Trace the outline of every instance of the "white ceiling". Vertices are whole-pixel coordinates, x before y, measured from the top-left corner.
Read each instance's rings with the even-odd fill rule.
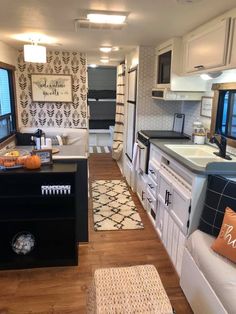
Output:
[[[19,48],[23,46],[24,42],[14,39],[14,35],[30,32],[38,32],[53,37],[55,41],[54,45],[49,45],[52,49],[75,50],[88,53],[88,62],[93,63],[97,63],[100,57],[106,55],[99,52],[98,48],[102,45],[109,45],[122,47],[119,52],[112,52],[110,56],[112,64],[116,64],[124,58],[125,53],[138,45],[156,45],[162,41],[170,38],[174,36],[181,36],[201,24],[236,6],[236,0],[195,0],[197,3],[187,4],[181,4],[174,0],[12,0],[0,0],[0,40],[14,47]],[[122,11],[129,12],[127,24],[123,30],[102,30],[80,29],[76,33],[74,24],[74,20],[80,18],[83,10],[99,10]]]

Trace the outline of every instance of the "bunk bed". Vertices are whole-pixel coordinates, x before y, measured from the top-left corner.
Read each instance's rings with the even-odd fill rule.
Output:
[[[109,127],[115,124],[116,101],[116,91],[114,90],[89,90],[88,97],[88,103],[90,115],[89,120],[89,129],[91,130],[95,129],[104,130],[109,130]]]

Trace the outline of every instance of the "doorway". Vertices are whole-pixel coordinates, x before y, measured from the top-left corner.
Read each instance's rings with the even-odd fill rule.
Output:
[[[95,68],[88,67],[88,103],[90,115],[89,120],[89,139],[90,153],[106,153],[111,151],[112,142],[113,138],[113,133],[115,121],[116,107],[116,75],[117,70],[116,67],[111,67],[99,66]]]

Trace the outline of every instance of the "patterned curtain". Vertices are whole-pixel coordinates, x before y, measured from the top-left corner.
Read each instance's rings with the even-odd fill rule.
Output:
[[[118,160],[121,158],[123,150],[123,142],[124,120],[124,113],[125,91],[125,64],[122,64],[117,67],[117,87],[116,92],[117,90],[116,99],[116,110],[115,123],[113,141],[112,154],[112,158],[116,160]]]

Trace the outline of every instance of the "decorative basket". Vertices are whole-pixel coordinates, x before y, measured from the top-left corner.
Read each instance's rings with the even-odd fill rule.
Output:
[[[29,155],[30,154],[26,151],[24,150],[20,150],[16,152],[20,153],[19,154],[19,156],[17,156],[11,155],[12,151],[10,151],[6,152],[3,156],[0,156],[0,168],[3,169],[12,169],[19,168],[23,167],[26,159]]]

